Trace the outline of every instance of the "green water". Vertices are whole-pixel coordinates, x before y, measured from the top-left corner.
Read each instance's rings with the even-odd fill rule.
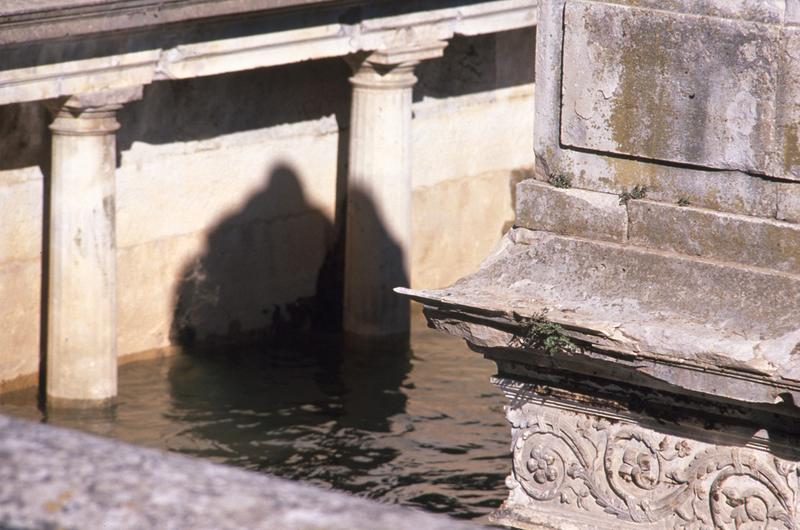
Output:
[[[201,355],[183,355],[122,365],[120,371],[118,404],[106,414],[57,415],[45,419],[36,408],[33,389],[0,397],[0,412],[80,429],[140,445],[164,449],[352,493],[366,497],[460,517],[482,519],[502,502],[506,494],[504,479],[509,471],[508,445],[511,433],[503,418],[503,398],[489,382],[495,365],[467,349],[463,342],[426,328],[420,319],[414,320],[410,354],[388,354],[377,349],[344,352],[336,340],[305,339],[306,344],[246,351],[221,350]]]

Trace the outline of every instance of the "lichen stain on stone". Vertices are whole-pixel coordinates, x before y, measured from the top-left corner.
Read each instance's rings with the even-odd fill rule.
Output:
[[[612,169],[614,176],[614,187],[619,191],[639,185],[643,185],[656,190],[659,186],[657,175],[657,167],[649,164],[644,164],[635,160],[613,157],[608,157],[607,161]]]
[[[105,216],[113,226],[115,222],[115,199],[114,195],[108,195],[103,198],[102,202]]]
[[[793,173],[792,169],[800,165],[800,146],[798,146],[799,137],[798,139],[798,126],[795,122],[787,125],[784,129],[784,161],[783,159],[784,170],[788,173]]]
[[[671,20],[667,19],[663,28],[651,28],[659,31],[647,31],[646,26],[632,25],[630,19],[623,19],[621,22],[623,42],[620,51],[621,55],[619,63],[621,82],[613,104],[609,125],[613,139],[621,152],[632,153],[658,153],[663,145],[669,145],[673,133],[669,120],[673,113],[671,109],[665,107],[660,88],[658,81],[650,78],[648,74],[657,73],[663,77],[669,75],[669,61],[667,45],[663,40],[674,31]],[[644,41],[650,42],[648,46],[639,46]],[[650,35],[644,36],[645,30]]]
[[[50,500],[43,504],[44,510],[50,513],[54,513],[60,511],[64,508],[66,504],[75,494],[69,490],[65,490],[60,493],[56,499]]]

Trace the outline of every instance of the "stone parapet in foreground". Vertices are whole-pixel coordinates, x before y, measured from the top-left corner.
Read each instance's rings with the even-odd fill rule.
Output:
[[[224,529],[259,528],[304,530],[363,529],[396,529],[419,530],[469,529],[477,526],[447,518],[378,503],[285,480],[190,458],[138,447],[73,431],[0,416],[0,528],[28,529],[81,528],[126,529]]]

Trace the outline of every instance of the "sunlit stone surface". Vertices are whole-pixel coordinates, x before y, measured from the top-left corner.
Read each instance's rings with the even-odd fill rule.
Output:
[[[37,372],[51,362],[51,397],[103,401],[114,394],[115,357],[153,354],[192,342],[254,342],[286,319],[296,326],[341,324],[348,169],[353,167],[353,188],[363,188],[377,224],[353,215],[354,233],[369,230],[352,264],[358,269],[351,308],[365,307],[367,322],[350,327],[367,334],[404,333],[407,309],[390,288],[428,280],[443,285],[475,265],[511,221],[509,182],[530,169],[534,158],[523,133],[532,126],[534,1],[437,2],[409,6],[404,2],[316,2],[307,0],[187,1],[160,3],[46,0],[3,2],[0,11],[0,296],[6,332],[0,338],[0,391],[37,384]],[[51,160],[50,124],[62,108],[61,123],[83,122],[99,114],[73,104],[79,100],[132,90],[141,91],[141,99],[112,110],[122,127],[117,134],[97,131],[97,138],[70,136],[54,131],[52,143],[59,155]],[[404,87],[375,95],[398,104],[357,105],[361,131],[350,145],[351,89],[347,64],[369,58]],[[441,238],[442,212],[455,209],[470,233]],[[413,102],[408,66],[424,59],[422,83]],[[71,185],[102,173],[103,189],[92,196]],[[386,184],[386,190],[364,185],[369,179]],[[470,147],[484,135],[484,153]],[[422,206],[411,220],[411,202]],[[77,253],[77,239],[91,246]],[[440,60],[445,43],[454,51]],[[409,247],[412,230],[420,245]]]
[[[116,270],[115,181],[116,149],[115,134],[119,125],[114,116],[122,104],[141,97],[141,87],[133,89],[93,94],[72,98],[60,109],[51,127],[53,134],[52,179],[50,189],[49,264],[47,331],[47,396],[51,404],[81,401],[103,401],[115,397],[117,390],[116,318]]]
[[[445,289],[403,292],[424,303],[431,325],[467,340],[472,348],[498,363],[496,383],[511,401],[506,415],[511,425],[513,470],[507,482],[511,494],[495,519],[520,528],[795,528],[800,521],[798,465],[800,377],[800,275],[795,204],[798,137],[794,132],[800,92],[795,76],[797,4],[769,2],[688,2],[549,0],[540,3],[537,50],[536,180],[517,185],[517,225],[477,271]]]

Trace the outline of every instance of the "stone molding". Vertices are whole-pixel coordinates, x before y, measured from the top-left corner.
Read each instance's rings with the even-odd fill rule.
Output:
[[[74,95],[67,99],[60,108],[55,109],[56,117],[50,127],[54,134],[60,135],[83,136],[103,135],[113,133],[119,129],[120,125],[116,118],[116,112],[126,103],[142,99],[142,86],[137,86],[116,90]]]
[[[413,87],[417,80],[413,69],[422,61],[442,57],[447,41],[434,41],[432,42],[400,48],[394,48],[387,50],[379,50],[365,56],[361,55],[352,56],[348,62],[355,74],[349,80],[354,87],[363,87],[373,89],[400,89]]]
[[[506,482],[510,490],[509,498],[496,516],[498,522],[520,526],[543,524],[559,528],[584,527],[590,521],[593,528],[701,529],[768,528],[793,528],[797,527],[798,467],[796,462],[774,456],[767,451],[749,446],[746,439],[710,442],[693,437],[684,430],[678,434],[649,426],[643,419],[617,413],[609,414],[577,401],[567,403],[538,393],[535,385],[517,384],[507,414],[512,430],[513,469]],[[494,382],[508,391],[504,378],[496,378]]]
[[[116,118],[116,112],[120,106],[97,108],[92,108],[80,111],[76,111],[70,107],[64,106],[59,110],[55,119],[50,126],[50,130],[56,135],[65,136],[94,136],[110,134],[118,130],[120,125]]]
[[[496,0],[461,6],[374,18],[351,24],[342,22],[266,33],[250,36],[179,45],[169,49],[153,49],[117,55],[0,71],[0,104],[47,99],[73,94],[148,84],[158,80],[191,78],[347,55],[363,51],[381,50],[374,60],[397,60],[394,50],[399,47],[411,50],[423,43],[452,38],[455,34],[474,35],[511,30],[535,25],[537,20],[537,4],[535,0]]]

